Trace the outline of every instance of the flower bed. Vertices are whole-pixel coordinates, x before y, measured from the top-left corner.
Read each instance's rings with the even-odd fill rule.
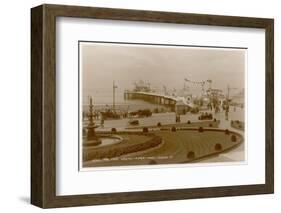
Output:
[[[138,143],[133,144],[135,143],[130,144],[129,142],[124,144],[120,144],[119,146],[116,146],[104,149],[96,149],[84,151],[83,156],[83,161],[85,161],[97,159],[114,158],[124,155],[136,152],[141,151],[155,147],[161,144],[162,143],[162,139],[158,136],[154,136],[154,137],[146,141]]]

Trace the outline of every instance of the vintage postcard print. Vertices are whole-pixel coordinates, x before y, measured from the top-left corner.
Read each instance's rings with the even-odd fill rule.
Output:
[[[245,98],[246,60],[247,49],[243,48],[190,46],[154,44],[116,43],[85,41],[79,41],[79,139],[81,168],[148,165],[229,162],[245,162],[245,139],[246,119],[245,112],[246,102]]]

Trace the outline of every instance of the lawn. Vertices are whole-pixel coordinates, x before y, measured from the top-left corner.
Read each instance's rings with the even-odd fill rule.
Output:
[[[122,154],[119,159],[111,161],[105,161],[96,163],[84,164],[90,166],[111,166],[142,165],[151,164],[153,158],[153,164],[162,164],[181,163],[190,162],[231,149],[243,142],[243,137],[235,133],[236,141],[232,141],[233,133],[226,134],[224,131],[217,131],[205,130],[202,132],[198,132],[198,130],[177,130],[175,133],[169,130],[163,131],[153,131],[154,135],[162,139],[162,144],[152,147],[150,146],[146,149],[139,151],[130,153],[130,158],[124,160]],[[130,135],[121,135],[124,137],[124,141],[119,144],[115,144],[107,147],[95,148],[88,150],[84,149],[85,153],[93,153],[97,150],[101,152],[111,149],[118,148],[125,148],[134,144],[140,144],[151,139],[153,136],[143,135],[135,135],[131,133]],[[192,153],[192,155],[188,154]]]
[[[144,155],[149,156],[155,156],[164,155],[168,154],[173,156],[173,162],[184,162],[194,160],[194,159],[188,159],[187,156],[188,152],[194,152],[196,159],[204,157],[219,152],[215,148],[216,143],[221,145],[221,151],[229,149],[238,144],[242,142],[242,138],[236,142],[232,142],[231,139],[232,134],[231,133],[228,135],[223,132],[215,131],[206,131],[200,133],[196,130],[190,130],[188,131],[179,131],[175,132],[167,131],[161,131],[154,133],[164,139],[164,145],[160,148],[151,152],[148,152]]]

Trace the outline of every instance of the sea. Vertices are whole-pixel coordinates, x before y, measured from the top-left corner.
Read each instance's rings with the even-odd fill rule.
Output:
[[[127,112],[136,111],[142,109],[148,109],[153,110],[157,108],[160,110],[161,109],[167,109],[165,106],[151,103],[141,100],[133,99],[135,100],[129,99],[124,99],[124,92],[119,91],[115,93],[115,110],[120,111]],[[113,105],[113,95],[112,91],[105,91],[101,92],[92,92],[87,95],[82,97],[83,109],[84,112],[87,112],[89,107],[89,100],[91,96],[92,98],[94,110],[100,111],[103,111],[107,109],[112,109]]]

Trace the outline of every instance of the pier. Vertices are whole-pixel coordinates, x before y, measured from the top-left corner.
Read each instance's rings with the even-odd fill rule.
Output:
[[[149,102],[150,103],[161,105],[168,107],[172,110],[171,111],[179,112],[181,114],[180,112],[182,111],[188,111],[195,106],[192,105],[194,104],[188,103],[187,103],[185,99],[182,97],[180,97],[165,95],[157,93],[150,92],[134,91],[128,91],[128,90],[124,92],[124,98],[125,100],[132,99],[137,99]]]

